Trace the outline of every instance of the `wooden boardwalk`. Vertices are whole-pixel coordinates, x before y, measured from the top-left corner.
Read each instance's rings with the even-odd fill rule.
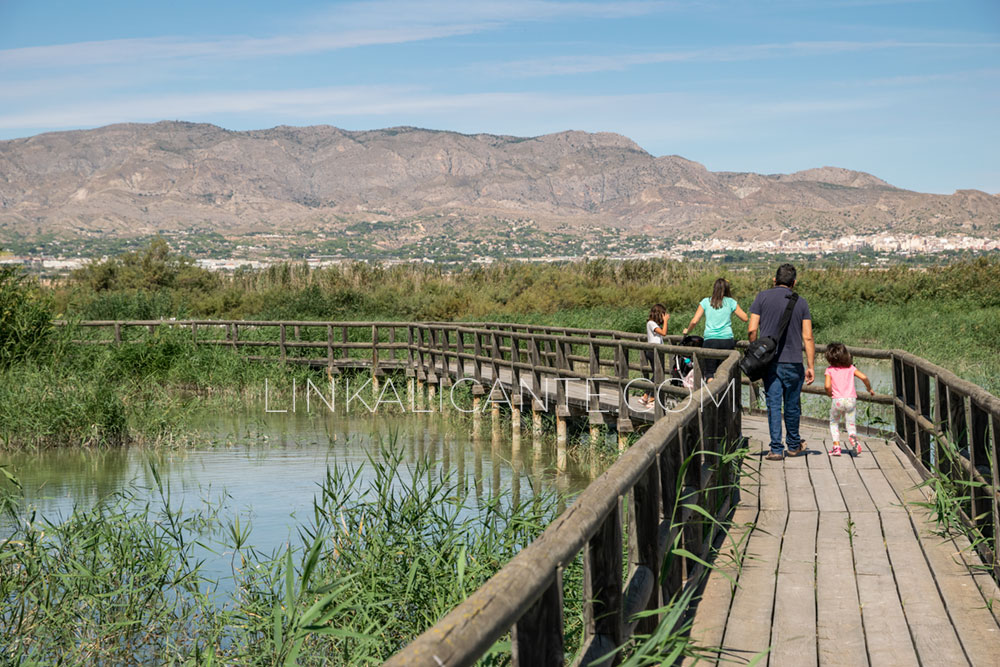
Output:
[[[705,651],[705,658],[688,660],[686,664],[747,664],[759,655],[758,665],[793,667],[814,665],[875,666],[1000,666],[1000,590],[964,536],[941,537],[926,506],[931,494],[919,486],[921,477],[900,448],[880,437],[861,435],[864,451],[860,456],[829,457],[830,435],[826,427],[804,422],[801,430],[810,454],[778,462],[764,461],[769,440],[766,416],[744,414],[742,426],[752,450],[744,462],[740,501],[733,518],[732,539],[727,541],[715,564],[720,568],[709,577],[695,615],[692,636]],[[605,388],[600,392],[601,407],[613,413],[619,404],[618,388]],[[584,389],[570,383],[565,394],[570,406],[586,408]],[[632,419],[649,420],[652,414],[633,397],[629,402]],[[501,368],[500,381],[509,387],[510,373]],[[491,379],[490,369],[484,369],[484,379]],[[542,396],[551,392],[534,388]]]
[[[743,413],[737,354],[644,343],[641,334],[495,323],[189,321],[92,321],[79,326],[112,330],[114,337],[84,336],[80,343],[120,345],[154,335],[163,327],[189,327],[195,343],[267,350],[274,354],[251,358],[342,369],[368,369],[376,379],[389,370],[406,370],[420,395],[472,378],[472,395],[497,407],[506,400],[532,414],[532,431],[540,430],[543,411],[556,418],[558,451],[566,452],[567,419],[586,419],[597,436],[602,427],[617,431],[620,457],[532,542],[467,598],[388,661],[392,665],[470,665],[508,635],[512,665],[563,665],[574,658],[565,651],[565,598],[583,599],[584,649],[573,664],[591,664],[611,648],[626,645],[636,627],[633,616],[701,583],[700,568],[674,558],[660,580],[668,538],[679,519],[682,547],[699,557],[712,558],[714,533],[702,530],[701,515],[673,516],[676,489],[692,490],[719,522],[730,519],[729,470],[681,466],[684,457],[702,450],[716,456],[732,443],[750,441],[730,532],[699,595],[691,635],[704,652],[686,662],[788,665],[1000,665],[1000,565],[990,542],[936,534],[922,478],[940,484],[939,473],[974,490],[961,506],[961,518],[970,535],[1000,536],[1000,399],[939,366],[901,350],[852,349],[857,358],[888,359],[892,368],[892,394],[858,398],[890,407],[893,417],[885,440],[865,437],[862,456],[827,457],[827,429],[802,424],[811,454],[778,462],[762,461],[768,439],[764,417]],[[621,394],[628,381],[642,372],[663,380],[677,355],[696,360],[696,385],[705,358],[721,359],[716,381],[691,396],[678,388],[663,388],[664,403],[649,411]],[[563,580],[564,567],[582,554],[583,580]],[[643,422],[650,425],[634,442],[627,435]]]
[[[988,571],[974,569],[981,561],[963,537],[937,535],[929,511],[917,504],[928,499],[918,474],[899,448],[876,437],[862,437],[864,451],[859,457],[826,455],[831,435],[824,427],[802,425],[810,454],[777,462],[763,460],[769,440],[765,418],[744,416],[743,429],[751,444],[751,455],[745,460],[740,502],[733,519],[734,528],[716,563],[721,569],[709,577],[695,614],[692,636],[701,647],[721,647],[721,652],[706,650],[705,657],[685,664],[746,663],[764,653],[757,664],[796,667],[814,665],[963,665],[1000,666],[1000,592]]]

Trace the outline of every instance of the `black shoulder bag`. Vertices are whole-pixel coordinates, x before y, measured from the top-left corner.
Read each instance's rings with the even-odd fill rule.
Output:
[[[740,368],[744,375],[752,381],[756,381],[762,379],[770,366],[775,360],[779,347],[783,344],[795,305],[798,299],[798,294],[793,292],[787,297],[788,303],[779,323],[778,332],[778,340],[771,336],[761,337],[750,343],[744,356],[740,363]]]

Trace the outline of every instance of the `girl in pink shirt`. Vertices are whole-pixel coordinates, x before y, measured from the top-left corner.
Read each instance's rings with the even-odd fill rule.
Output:
[[[841,418],[845,419],[851,449],[859,456],[862,451],[856,432],[856,397],[855,378],[861,380],[870,394],[875,395],[867,376],[855,368],[852,362],[852,356],[843,343],[832,343],[827,346],[825,355],[829,365],[825,373],[825,391],[832,399],[829,418],[829,422],[833,445],[828,454],[835,456],[841,456],[841,449],[839,439],[839,422]]]

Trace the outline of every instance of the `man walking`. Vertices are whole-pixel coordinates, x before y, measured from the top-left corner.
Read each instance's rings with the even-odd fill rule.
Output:
[[[810,311],[806,300],[799,297],[793,308],[788,326],[783,336],[778,328],[796,282],[796,268],[787,262],[777,269],[773,288],[761,291],[751,305],[748,327],[749,341],[754,342],[759,335],[774,337],[778,342],[775,360],[767,370],[764,379],[770,436],[770,453],[765,457],[769,460],[781,460],[785,453],[782,437],[782,411],[786,433],[787,456],[798,456],[806,452],[806,443],[801,440],[799,430],[801,411],[800,399],[803,383],[812,384],[815,376],[814,366],[815,348]],[[803,346],[806,352],[807,367],[803,367]]]

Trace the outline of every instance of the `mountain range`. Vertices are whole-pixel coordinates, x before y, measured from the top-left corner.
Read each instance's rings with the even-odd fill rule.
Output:
[[[535,137],[459,133],[404,127],[352,132],[329,126],[289,127],[234,132],[213,125],[167,121],[150,124],[124,124],[0,141],[0,235],[131,236],[196,229],[228,235],[316,231],[333,234],[366,221],[387,230],[398,224],[402,243],[458,225],[469,235],[496,226],[497,221],[520,221],[544,232],[583,233],[597,229],[616,229],[629,234],[652,234],[682,240],[716,237],[746,240],[773,238],[780,234],[811,238],[886,231],[923,234],[957,233],[994,238],[1000,236],[1000,196],[966,189],[947,196],[899,189],[868,173],[828,167],[777,175],[710,171],[700,164],[678,156],[655,157],[619,134],[569,131]]]

